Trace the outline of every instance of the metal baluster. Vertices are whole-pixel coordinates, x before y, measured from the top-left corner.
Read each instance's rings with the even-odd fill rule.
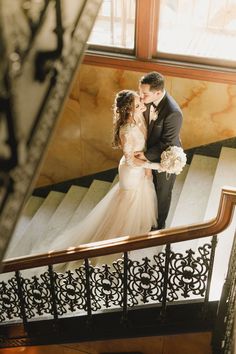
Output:
[[[212,237],[211,244],[211,253],[210,257],[208,274],[207,281],[205,296],[203,306],[202,312],[202,316],[205,317],[209,301],[209,295],[210,289],[214,263],[215,251],[217,243],[217,235],[215,235]]]
[[[50,280],[50,288],[52,300],[52,307],[54,319],[55,321],[58,320],[57,304],[56,297],[56,291],[55,284],[54,280],[55,280],[53,269],[53,266],[51,265],[49,265],[48,268]]]
[[[221,354],[231,353],[233,344],[233,335],[234,321],[236,305],[236,296],[235,298],[236,290],[236,236],[236,232],[235,232],[233,245],[232,246],[228,269],[226,279],[223,287],[221,296],[218,307],[217,316],[215,322],[214,329],[212,335],[212,346],[214,354],[223,353]]]
[[[85,259],[85,266],[86,284],[86,296],[87,302],[86,300],[87,310],[87,326],[90,326],[91,324],[92,313],[91,306],[91,298],[90,281],[90,270],[89,263],[88,259]]]
[[[170,256],[171,251],[170,244],[167,244],[166,247],[166,257],[165,262],[164,279],[163,285],[162,300],[162,307],[160,313],[160,317],[163,318],[165,317],[166,313],[167,294],[168,284],[168,279],[169,273],[168,275],[169,270]]]
[[[123,282],[123,312],[122,316],[121,321],[123,324],[127,324],[128,318],[128,308],[127,304],[128,292],[128,253],[126,252],[124,252],[124,265]]]
[[[23,322],[23,324],[26,331],[27,322],[28,324],[25,308],[25,304],[24,295],[22,289],[22,280],[19,269],[15,273],[17,284],[18,290],[18,294],[20,302],[20,306],[21,314]]]

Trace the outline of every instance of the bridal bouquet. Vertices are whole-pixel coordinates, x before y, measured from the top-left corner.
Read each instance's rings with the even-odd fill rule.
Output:
[[[181,147],[173,146],[171,146],[162,152],[160,166],[162,171],[167,173],[168,174],[174,174],[179,175],[186,163],[186,155]]]

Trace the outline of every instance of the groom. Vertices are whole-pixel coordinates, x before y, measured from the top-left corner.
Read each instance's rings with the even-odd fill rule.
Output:
[[[148,129],[147,142],[147,149],[144,153],[139,151],[135,154],[137,158],[147,160],[154,162],[160,162],[162,152],[170,146],[181,146],[181,143],[179,135],[183,118],[181,110],[179,106],[173,98],[166,92],[165,87],[164,78],[159,72],[151,72],[141,77],[139,84],[139,90],[141,99],[148,109],[143,113],[147,124]],[[165,222],[169,211],[171,200],[173,186],[176,178],[176,174],[172,174],[167,178],[166,173],[164,172],[153,171],[153,179],[156,190],[158,203],[158,229],[162,229],[165,228]]]

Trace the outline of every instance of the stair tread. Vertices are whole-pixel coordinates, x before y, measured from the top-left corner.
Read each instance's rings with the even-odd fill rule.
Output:
[[[44,232],[45,238],[47,240],[46,245],[47,247],[51,239],[52,240],[60,233],[65,229],[71,218],[73,214],[78,207],[83,198],[87,192],[89,188],[78,186],[72,185],[66,194],[50,219],[50,221],[47,226]],[[41,250],[43,249],[43,241],[39,241],[39,245]],[[47,251],[46,247],[44,251]]]
[[[11,256],[10,251],[14,245],[16,243],[20,242],[20,240],[27,226],[30,222],[32,218],[42,204],[44,200],[44,198],[36,196],[30,196],[23,209],[20,217],[18,221],[10,242],[8,248],[8,249],[5,255],[5,258],[10,258]]]
[[[190,224],[198,222],[203,221],[205,212],[207,206],[208,200],[211,190],[211,186],[214,178],[214,174],[216,170],[218,159],[216,158],[199,155],[194,155],[186,177],[184,183],[171,223],[171,227],[178,226],[186,224]]]
[[[55,191],[51,191],[45,199],[37,211],[34,215],[26,228],[23,233],[22,242],[19,246],[19,243],[14,243],[9,252],[11,255],[11,257],[23,256],[29,254],[30,250],[35,244],[39,240],[46,229],[49,221],[53,214],[65,195],[64,193]]]
[[[171,203],[170,208],[168,215],[168,217],[166,221],[166,225],[167,227],[171,227],[171,224],[173,220],[174,215],[182,189],[183,189],[184,182],[188,173],[189,167],[189,165],[186,165],[183,170],[178,176],[177,174],[176,180],[174,184],[172,195]]]
[[[72,217],[66,227],[66,229],[70,228],[74,226],[87,215],[101,199],[105,196],[109,189],[111,185],[111,183],[106,181],[94,180],[88,190],[78,207],[75,211]]]

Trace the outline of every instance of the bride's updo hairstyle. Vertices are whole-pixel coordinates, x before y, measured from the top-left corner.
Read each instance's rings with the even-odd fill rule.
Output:
[[[118,92],[115,98],[114,107],[113,129],[113,140],[112,145],[115,149],[116,148],[120,147],[120,143],[119,132],[121,127],[127,123],[130,117],[132,117],[134,110],[134,99],[137,94],[135,91],[129,90],[123,90],[119,92]]]

